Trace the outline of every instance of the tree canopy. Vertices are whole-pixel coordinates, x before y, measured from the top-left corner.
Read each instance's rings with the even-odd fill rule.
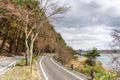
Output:
[[[88,58],[87,62],[85,62],[92,66],[94,66],[96,62],[95,58],[96,60],[96,57],[100,56],[100,54],[97,50],[97,48],[93,48],[93,50],[89,50],[86,54],[83,55]]]
[[[100,56],[100,54],[97,50],[97,48],[93,48],[93,50],[89,50],[85,55],[84,53],[84,56],[90,58],[94,58],[94,59],[99,56]]]

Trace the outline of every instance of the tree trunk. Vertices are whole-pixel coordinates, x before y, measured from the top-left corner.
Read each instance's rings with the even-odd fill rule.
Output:
[[[29,66],[30,65],[30,61],[29,50],[26,50],[26,66]]]
[[[29,47],[28,49],[27,47],[26,54],[26,65],[29,66],[32,64],[32,60],[33,52],[33,47],[34,41],[31,41],[31,43]],[[27,42],[28,42],[28,41],[27,40]]]
[[[16,48],[15,52],[18,53],[19,51],[19,47],[20,39],[22,31],[20,30],[19,34],[18,35]]]
[[[6,33],[3,40],[2,44],[0,48],[0,55],[2,53],[6,42],[8,34],[8,32],[6,32]]]
[[[32,64],[32,60],[33,52],[33,48],[34,40],[31,40],[30,49],[30,66]]]
[[[0,30],[0,38],[2,36],[2,32]]]
[[[14,38],[13,36],[10,42],[9,54],[10,53],[14,52],[12,51],[15,50],[14,47],[14,43],[15,43],[17,39],[17,35],[18,31],[16,31],[18,30],[14,31]]]
[[[10,43],[9,53],[12,53],[13,49],[14,39],[12,39]]]
[[[30,54],[29,50],[28,41],[27,34],[25,40],[26,52],[26,66],[29,66],[30,64],[30,55],[28,54]]]

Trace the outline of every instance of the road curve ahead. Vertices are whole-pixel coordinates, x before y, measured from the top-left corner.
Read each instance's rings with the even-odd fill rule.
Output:
[[[42,80],[89,80],[87,78],[77,74],[73,73],[73,71],[68,70],[61,66],[62,65],[57,64],[57,62],[50,56],[46,56],[42,57],[42,58],[40,62],[40,66],[42,74],[44,77],[43,76],[44,79]]]

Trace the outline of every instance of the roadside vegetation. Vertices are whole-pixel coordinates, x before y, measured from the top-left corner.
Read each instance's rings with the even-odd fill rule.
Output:
[[[67,46],[60,34],[56,32],[54,28],[53,29],[52,21],[57,22],[55,21],[59,21],[64,17],[63,14],[65,14],[68,10],[69,12],[69,7],[60,4],[51,0],[0,0],[0,54],[1,58],[4,56],[25,56],[25,59],[20,62],[20,63],[16,65],[16,67],[8,72],[0,78],[0,80],[29,80],[28,78],[30,78],[29,71],[31,68],[32,65],[32,76],[34,73],[34,76],[37,77],[38,72],[36,72],[37,68],[36,67],[36,63],[37,61],[34,62],[33,60],[34,60],[33,56],[37,56],[38,57],[44,53],[57,53],[58,56],[57,56],[59,60],[60,60],[64,63],[66,63],[70,62],[73,58],[73,54],[75,53],[73,49]],[[33,78],[31,80],[35,80],[37,79],[33,79],[35,77],[32,77]]]
[[[53,21],[60,21],[63,16],[64,18],[63,14],[65,14],[70,9],[66,6],[64,5],[60,5],[58,4],[60,3],[49,0],[39,0],[41,1],[35,0],[0,0],[0,55],[12,56],[17,55],[24,55],[26,58],[26,65],[28,65],[29,66],[32,62],[32,56],[35,55],[40,55],[43,53],[58,53],[59,57],[58,55],[59,58],[66,59],[64,56],[65,55],[70,57],[68,57],[66,61],[70,60],[71,57],[72,60],[73,52],[74,51],[69,51],[68,46],[67,48],[66,44],[60,34],[55,31],[53,27],[50,23]],[[66,52],[61,54],[60,49],[63,53],[64,51]],[[63,55],[62,57],[59,55]],[[51,10],[50,11],[50,12],[47,11]]]
[[[23,60],[19,63],[12,69],[0,77],[0,80],[41,80],[38,67],[38,57],[40,60],[40,55],[43,55],[43,53],[56,53],[56,54],[55,58],[60,62],[65,65],[69,65],[73,64],[74,66],[74,70],[81,72],[89,76],[92,70],[94,73],[94,78],[96,78],[96,80],[120,80],[115,77],[119,77],[120,71],[120,70],[116,70],[116,72],[112,71],[110,72],[106,69],[103,67],[101,62],[96,62],[96,57],[100,56],[100,55],[96,48],[87,52],[84,56],[87,57],[80,60],[78,60],[76,54],[77,54],[71,47],[67,46],[60,34],[55,31],[52,24],[50,23],[53,21],[57,21],[63,17],[63,13],[64,15],[70,9],[66,6],[60,4],[56,2],[52,2],[52,0],[39,0],[41,1],[35,0],[0,0],[0,58],[2,58],[6,56],[11,56],[20,55],[25,56],[25,59]],[[118,34],[120,34],[120,31],[115,30],[116,35],[112,35],[119,41],[116,42],[120,42],[119,39],[120,41]],[[119,64],[119,59],[114,58],[118,61]],[[49,11],[51,12],[46,12]]]
[[[99,56],[100,56],[100,55],[96,48],[93,48],[93,50],[89,50],[86,54],[84,54],[85,57],[78,60],[78,59],[73,60],[73,61],[74,62],[70,63],[74,65],[74,70],[79,71],[77,72],[83,73],[90,77],[91,77],[91,71],[93,71],[93,76],[95,80],[119,80],[120,78],[117,78],[117,75],[115,71],[113,70],[109,70],[104,67],[103,67],[101,62],[96,62],[95,58]],[[70,68],[70,65],[69,66]]]
[[[30,66],[25,66],[26,61],[24,60],[26,59],[21,60],[16,66],[7,72],[3,75],[0,76],[0,80],[42,80],[41,75],[40,77],[41,73],[40,75],[39,65],[39,61],[40,57],[33,57],[33,64]]]

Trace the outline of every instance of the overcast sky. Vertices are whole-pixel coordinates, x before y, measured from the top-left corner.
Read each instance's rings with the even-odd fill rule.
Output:
[[[62,37],[63,37],[67,44],[75,49],[81,49],[85,50],[92,49],[94,47],[98,48],[99,49],[109,49],[109,45],[112,40],[113,40],[110,34],[113,28],[118,28],[120,25],[120,0],[61,0],[61,3],[68,3],[69,6],[71,6],[71,11],[70,11],[66,14],[65,15],[65,19],[60,22],[55,24],[55,28],[60,34],[61,32]]]

